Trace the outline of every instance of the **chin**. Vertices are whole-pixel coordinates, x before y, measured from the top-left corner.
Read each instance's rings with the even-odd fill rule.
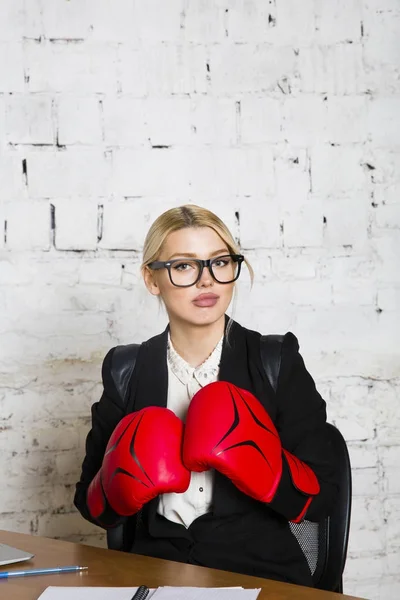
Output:
[[[214,306],[216,307],[208,308],[195,309],[195,311],[191,311],[191,314],[186,316],[185,320],[195,325],[209,325],[213,324],[217,321],[224,317],[225,310],[221,311],[221,307]]]

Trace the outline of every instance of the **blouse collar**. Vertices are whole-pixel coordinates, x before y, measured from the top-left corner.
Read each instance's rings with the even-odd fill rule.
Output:
[[[170,334],[168,331],[167,356],[168,365],[177,378],[186,386],[194,376],[201,386],[217,380],[218,376],[223,344],[224,335],[223,334],[214,349],[205,361],[197,367],[193,367],[186,362],[177,352],[173,346],[170,338]]]

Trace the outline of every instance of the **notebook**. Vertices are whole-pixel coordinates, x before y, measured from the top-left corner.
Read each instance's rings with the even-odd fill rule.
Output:
[[[25,551],[0,543],[0,565],[5,565],[25,561],[31,559],[34,555]]]
[[[147,600],[256,600],[261,590],[257,589],[231,588],[208,588],[186,587],[161,587],[151,590]],[[69,587],[49,586],[40,596],[38,600],[75,600],[131,600],[137,588],[135,587]]]

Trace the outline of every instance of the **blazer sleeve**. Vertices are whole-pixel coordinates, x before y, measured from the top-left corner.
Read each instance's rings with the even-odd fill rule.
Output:
[[[125,407],[114,383],[111,372],[112,360],[115,348],[112,348],[105,357],[102,367],[103,392],[99,401],[93,404],[91,411],[92,425],[86,439],[86,454],[83,461],[80,480],[76,485],[76,490],[74,500],[75,505],[84,518],[102,527],[105,526],[92,518],[88,510],[86,498],[89,485],[101,467],[107,444],[115,427],[125,415]],[[107,515],[107,520],[114,525],[126,520],[110,509],[113,514]]]
[[[311,521],[319,521],[328,515],[333,505],[338,488],[335,458],[326,431],[326,404],[316,389],[313,379],[307,370],[300,354],[297,338],[290,332],[285,335],[282,345],[281,365],[276,395],[277,405],[277,417],[276,424],[283,448],[311,467],[319,482],[320,491],[312,500],[304,517]],[[302,513],[307,498],[293,485],[287,461],[283,455],[283,468],[282,477],[276,493],[269,506],[291,521]]]

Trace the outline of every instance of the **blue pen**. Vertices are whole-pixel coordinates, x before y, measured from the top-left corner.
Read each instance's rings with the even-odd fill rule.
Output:
[[[19,571],[0,572],[0,579],[6,579],[14,577],[19,577],[35,575],[54,574],[64,573],[69,572],[75,572],[82,571],[88,569],[88,567],[76,566],[64,566],[62,567],[49,568],[37,569],[31,569]]]

